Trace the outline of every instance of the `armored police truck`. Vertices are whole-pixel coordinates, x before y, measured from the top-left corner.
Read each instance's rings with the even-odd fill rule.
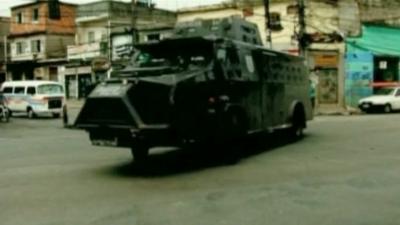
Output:
[[[308,96],[309,84],[308,75],[303,58],[271,50],[263,47],[257,26],[237,17],[230,17],[217,20],[199,20],[178,25],[172,37],[154,42],[139,44],[134,47],[135,51],[130,62],[126,67],[115,72],[113,78],[99,84],[88,97],[75,123],[76,127],[86,130],[89,134],[92,144],[100,146],[113,146],[130,148],[135,160],[144,160],[148,156],[150,148],[157,146],[182,146],[188,143],[229,143],[249,134],[286,128],[292,137],[301,137],[307,121],[312,117],[310,100]]]

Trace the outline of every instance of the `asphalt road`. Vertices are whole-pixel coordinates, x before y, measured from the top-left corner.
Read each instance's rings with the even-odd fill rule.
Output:
[[[139,169],[132,165],[130,151],[123,149],[91,147],[86,133],[78,130],[63,129],[60,120],[50,118],[31,120],[22,117],[13,119],[9,124],[0,124],[0,225],[78,225],[82,224],[101,225],[139,224],[154,225],[224,225],[259,225],[269,224],[280,225],[341,224],[374,225],[379,224],[400,225],[400,131],[399,127],[400,114],[319,117],[310,123],[305,138],[298,143],[286,143],[281,135],[264,137],[265,141],[247,146],[240,162],[234,165],[227,165],[219,160],[194,151],[168,151],[164,149],[155,149],[147,169]]]

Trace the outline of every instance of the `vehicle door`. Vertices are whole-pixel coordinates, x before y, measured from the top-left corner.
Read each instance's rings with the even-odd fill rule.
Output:
[[[13,104],[14,105],[13,110],[18,111],[26,111],[28,105],[27,102],[26,90],[25,86],[15,86],[11,100],[11,101]]]
[[[400,88],[399,88],[395,90],[393,103],[392,104],[392,108],[398,110],[400,109]]]
[[[4,87],[3,90],[3,94],[5,103],[7,104],[8,108],[12,108],[10,106],[11,102],[9,100],[13,92],[13,87],[11,87],[7,86],[9,87]]]

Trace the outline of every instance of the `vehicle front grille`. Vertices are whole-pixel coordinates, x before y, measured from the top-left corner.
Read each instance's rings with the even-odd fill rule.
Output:
[[[116,125],[135,126],[135,122],[131,114],[121,98],[103,97],[105,98],[88,98],[76,121],[76,125],[92,124],[99,125]]]
[[[60,99],[50,99],[48,102],[48,108],[50,109],[54,109],[61,108],[62,106],[62,100]]]
[[[141,81],[129,91],[129,99],[133,106],[136,110],[143,122],[147,124],[166,124],[170,122],[171,109],[170,102],[170,93],[171,87],[166,85],[156,83],[146,82]]]

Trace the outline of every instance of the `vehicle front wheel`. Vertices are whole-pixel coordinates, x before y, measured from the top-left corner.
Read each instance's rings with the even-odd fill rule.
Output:
[[[36,118],[36,114],[34,112],[30,107],[27,112],[29,120],[30,119]]]
[[[52,113],[53,118],[60,118],[60,113]]]
[[[383,109],[384,112],[386,113],[390,113],[392,110],[392,108],[390,104],[386,104]]]
[[[143,143],[135,143],[131,148],[131,152],[135,163],[140,164],[140,165],[147,161],[149,155],[149,151],[150,147],[147,144]]]

